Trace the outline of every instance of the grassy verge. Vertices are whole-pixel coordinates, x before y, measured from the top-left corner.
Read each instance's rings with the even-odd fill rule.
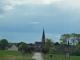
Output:
[[[50,54],[43,54],[42,52],[42,56],[44,60],[65,60],[65,59],[65,55],[60,55],[52,54],[53,57],[51,59]],[[80,56],[70,56],[70,60],[80,60]],[[66,59],[67,60],[69,60],[69,58]]]
[[[0,51],[0,60],[36,60],[31,57],[33,56],[35,52],[34,52],[31,54],[22,55],[19,51]]]

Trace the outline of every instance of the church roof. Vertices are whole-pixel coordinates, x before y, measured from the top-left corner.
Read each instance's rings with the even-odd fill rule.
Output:
[[[45,38],[45,33],[43,28],[43,33],[42,38]]]

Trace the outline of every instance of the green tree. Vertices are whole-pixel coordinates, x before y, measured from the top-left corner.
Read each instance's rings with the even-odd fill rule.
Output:
[[[52,40],[47,38],[46,41],[46,43],[44,47],[47,52],[48,53],[49,53],[51,48],[54,48]]]
[[[7,46],[5,50],[8,50],[8,48]]]
[[[61,47],[63,45],[67,45],[67,41],[69,41],[71,36],[70,34],[65,34],[61,35],[60,39],[61,43],[60,41]]]
[[[76,34],[76,39],[78,43],[77,45],[79,45],[80,43],[80,34]]]
[[[2,39],[1,42],[1,50],[5,50],[6,48],[9,44],[7,40],[6,39]]]
[[[24,54],[26,51],[27,46],[28,47],[26,43],[21,43],[19,46],[19,51],[23,51]]]
[[[78,45],[76,49],[76,50],[80,52],[80,45]]]
[[[74,33],[71,34],[72,38],[71,41],[73,45],[73,48],[76,42],[76,34]]]
[[[3,48],[1,47],[2,45],[1,39],[0,41],[0,50]]]
[[[50,48],[50,53],[53,53],[55,49],[54,48]]]
[[[60,46],[68,45],[67,44],[67,39],[66,34],[62,34],[64,35],[61,35],[60,40]]]
[[[76,49],[76,55],[80,56],[80,45],[78,45]]]
[[[68,47],[69,47],[71,35],[70,34],[66,34],[66,35],[68,42]]]

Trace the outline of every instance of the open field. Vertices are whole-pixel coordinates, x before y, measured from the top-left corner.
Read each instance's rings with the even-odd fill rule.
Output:
[[[0,60],[36,60],[31,57],[33,56],[35,52],[34,52],[31,54],[22,55],[19,51],[0,51]]]
[[[42,53],[42,56],[44,60],[65,60],[65,59],[65,55],[60,55],[52,54],[53,57],[51,59],[50,54],[46,54],[46,55]],[[70,56],[70,60],[80,60],[80,56]],[[69,58],[66,59],[67,60],[69,60]]]

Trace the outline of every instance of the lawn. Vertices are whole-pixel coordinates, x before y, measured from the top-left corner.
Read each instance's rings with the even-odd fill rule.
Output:
[[[24,60],[22,59],[27,60],[36,60],[31,57],[33,56],[35,52],[34,52],[31,54],[22,55],[19,51],[0,51],[0,59],[3,60]]]
[[[51,54],[46,54],[46,55],[42,53],[43,59],[46,60],[65,60],[65,55],[62,55],[52,54],[52,59],[50,56]],[[70,60],[80,60],[80,56],[70,56]],[[66,59],[69,60],[69,58]]]

